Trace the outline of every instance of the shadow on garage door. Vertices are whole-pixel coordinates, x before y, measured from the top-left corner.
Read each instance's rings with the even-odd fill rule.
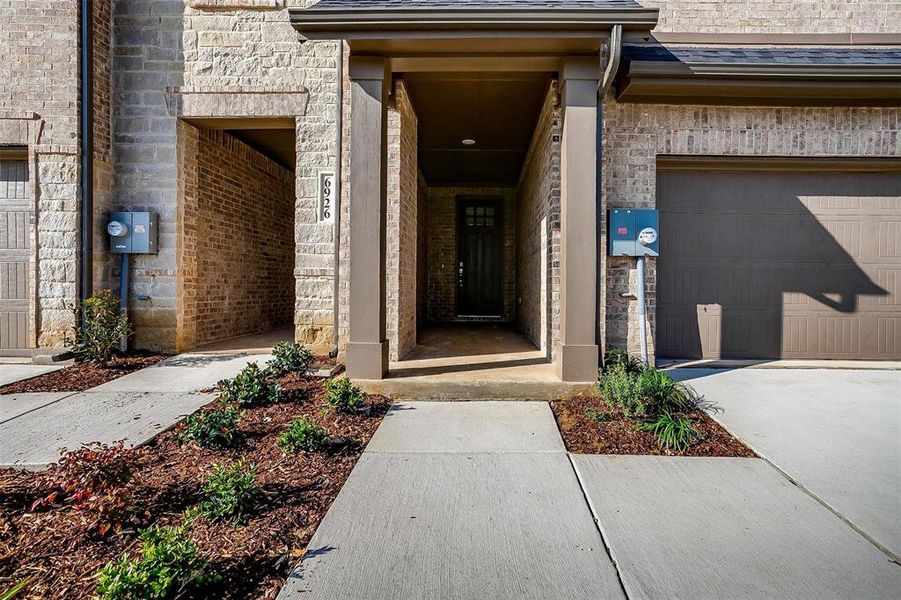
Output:
[[[657,184],[658,206],[661,212],[661,254],[658,265],[657,351],[660,358],[788,358],[901,359],[901,160],[887,166],[880,163],[846,163],[827,170],[821,163],[792,168],[792,162],[780,159],[753,163],[661,161]]]

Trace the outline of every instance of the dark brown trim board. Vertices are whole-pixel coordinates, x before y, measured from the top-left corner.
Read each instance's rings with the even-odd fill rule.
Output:
[[[670,171],[725,171],[808,172],[901,172],[901,157],[850,157],[844,156],[798,157],[774,156],[763,157],[747,156],[678,155],[657,155],[657,170],[665,172]]]
[[[0,146],[0,160],[22,160],[27,159],[27,147],[23,146]]]

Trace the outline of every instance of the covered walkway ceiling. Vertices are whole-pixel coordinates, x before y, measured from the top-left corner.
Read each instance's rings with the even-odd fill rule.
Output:
[[[404,81],[418,115],[419,163],[427,182],[433,186],[460,185],[515,186],[517,182],[549,84],[549,73],[443,72],[405,74]],[[463,140],[476,142],[468,146]]]

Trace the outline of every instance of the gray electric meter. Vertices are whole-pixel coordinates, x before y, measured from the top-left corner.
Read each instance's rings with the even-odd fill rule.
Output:
[[[659,256],[659,214],[657,210],[649,209],[611,209],[608,213],[608,253],[612,256]]]
[[[107,232],[110,238],[110,251],[116,254],[156,254],[158,250],[158,213],[144,212],[112,212],[107,227]]]

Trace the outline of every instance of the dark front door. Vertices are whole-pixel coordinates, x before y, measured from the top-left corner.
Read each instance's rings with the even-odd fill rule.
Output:
[[[457,315],[462,316],[501,316],[503,309],[503,225],[500,199],[495,197],[470,197],[462,196],[457,198],[457,238],[458,242],[457,279]]]

